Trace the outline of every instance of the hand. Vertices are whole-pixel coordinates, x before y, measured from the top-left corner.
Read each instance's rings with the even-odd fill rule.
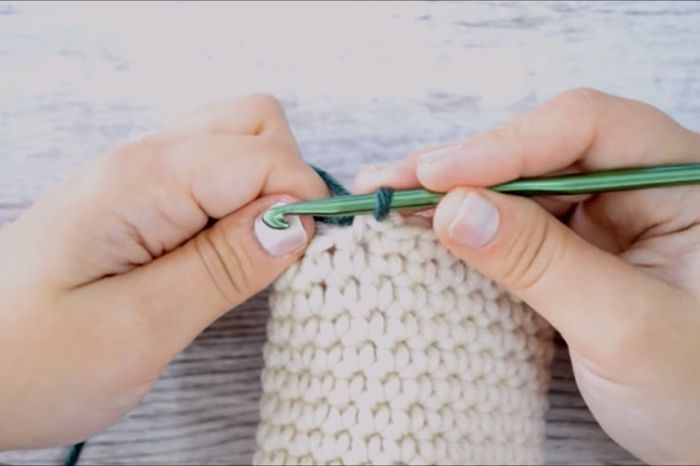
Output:
[[[145,138],[89,162],[86,167],[42,199],[15,222],[0,231],[0,449],[56,446],[82,440],[114,423],[149,390],[166,364],[217,318],[269,284],[302,253],[314,232],[311,219],[295,220],[291,229],[279,231],[266,228],[256,219],[271,203],[328,196],[324,182],[303,162],[279,104],[268,96],[252,96],[232,103],[212,106]]]
[[[367,168],[358,175],[355,190],[366,192],[381,186],[407,188],[422,185],[432,190],[448,193],[434,212],[434,228],[441,241],[456,255],[527,302],[560,332],[569,345],[577,383],[593,414],[610,436],[634,454],[649,462],[694,463],[700,462],[700,218],[700,188],[691,186],[611,193],[573,198],[559,197],[535,201],[478,188],[522,177],[542,176],[547,174],[700,161],[700,135],[685,129],[659,111],[642,103],[584,89],[571,91],[497,129],[471,137],[460,144],[413,155],[395,165]]]

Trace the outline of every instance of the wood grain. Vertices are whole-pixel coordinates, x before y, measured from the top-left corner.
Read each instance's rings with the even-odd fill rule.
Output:
[[[282,99],[306,159],[328,169],[348,183],[361,164],[394,160],[422,146],[456,141],[540,103],[565,88],[585,85],[651,102],[696,131],[700,126],[700,61],[696,50],[700,40],[700,3],[649,2],[541,3],[422,3],[254,4],[250,3],[46,4],[3,2],[0,11],[0,224],[13,220],[47,188],[87,158],[143,134],[188,108],[252,91],[270,91]],[[92,439],[84,453],[83,464],[241,464],[250,462],[258,416],[259,378],[268,309],[264,292],[214,324],[168,367],[152,393],[119,424]],[[636,460],[610,440],[595,422],[576,389],[565,347],[561,341],[553,369],[547,436],[547,462],[551,464],[637,464]],[[0,453],[0,462],[15,464],[57,464],[63,449]]]

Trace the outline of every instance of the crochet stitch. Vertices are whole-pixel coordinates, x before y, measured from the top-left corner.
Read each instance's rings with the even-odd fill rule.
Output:
[[[303,257],[276,281],[271,297],[271,315],[264,354],[263,391],[255,464],[541,464],[549,367],[553,351],[551,328],[524,304],[464,264],[438,243],[425,218],[405,220],[394,215],[381,224],[369,216],[357,217],[351,227],[318,226],[319,231]]]

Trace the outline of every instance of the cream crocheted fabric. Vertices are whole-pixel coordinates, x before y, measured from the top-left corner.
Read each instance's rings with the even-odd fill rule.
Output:
[[[263,375],[263,391],[255,464],[541,464],[549,368],[552,352],[552,330],[526,306],[459,261],[438,243],[431,229],[420,219],[406,221],[396,216],[382,223],[365,216],[356,218],[352,227],[330,227],[322,225],[303,259],[288,270],[274,285]]]

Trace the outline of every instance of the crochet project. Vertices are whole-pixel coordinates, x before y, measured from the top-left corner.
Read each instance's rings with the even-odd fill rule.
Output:
[[[426,218],[393,216],[381,223],[368,216],[357,217],[349,227],[318,225],[318,231],[303,259],[294,265],[274,283],[267,343],[264,350],[263,394],[255,464],[540,464],[543,460],[544,421],[550,361],[553,353],[551,328],[524,304],[464,264],[438,243]]]

